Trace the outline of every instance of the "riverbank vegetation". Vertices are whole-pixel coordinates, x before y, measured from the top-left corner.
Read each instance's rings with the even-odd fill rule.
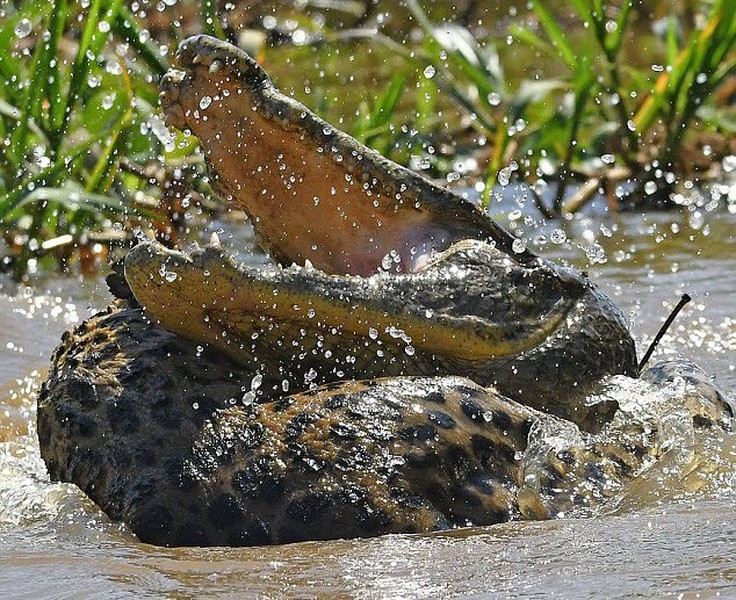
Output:
[[[485,3],[338,1],[168,1],[157,4],[124,0],[58,0],[43,3],[28,0],[0,3],[0,230],[0,267],[20,277],[39,268],[95,270],[112,248],[151,228],[165,243],[177,243],[205,213],[221,210],[208,183],[195,139],[164,127],[157,105],[157,85],[180,39],[199,31],[230,39],[256,54],[281,88],[385,155],[435,178],[475,187],[488,207],[495,193],[515,179],[524,183],[540,214],[552,219],[578,210],[593,196],[603,194],[610,210],[676,208],[686,202],[685,190],[707,186],[714,202],[727,193],[723,181],[736,167],[736,47],[736,14],[727,0],[669,2],[580,0]]]

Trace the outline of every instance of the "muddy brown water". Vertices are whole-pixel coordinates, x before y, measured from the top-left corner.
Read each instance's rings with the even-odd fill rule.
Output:
[[[246,598],[250,597],[411,598],[479,597],[490,598],[736,598],[736,434],[724,435],[716,451],[690,471],[658,465],[592,518],[516,523],[427,535],[393,535],[373,539],[307,543],[265,548],[158,548],[139,543],[123,526],[111,522],[73,486],[49,482],[35,436],[35,393],[62,331],[105,305],[109,298],[102,281],[40,276],[31,288],[20,288],[0,279],[0,598]],[[688,291],[694,298],[665,339],[657,355],[683,355],[700,363],[732,395],[736,390],[736,210],[699,208],[678,214],[608,215],[595,211],[566,223],[540,224],[513,213],[513,206],[498,207],[538,253],[588,269],[593,279],[612,296],[630,320],[641,352],[681,294]],[[226,228],[223,243],[247,257],[248,237]]]

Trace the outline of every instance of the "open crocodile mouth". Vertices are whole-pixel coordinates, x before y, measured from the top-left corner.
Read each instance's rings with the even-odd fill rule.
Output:
[[[594,427],[612,414],[611,407],[589,407],[581,402],[584,394],[607,373],[636,373],[635,350],[619,312],[581,276],[542,261],[529,268],[514,263],[500,250],[478,240],[466,240],[443,252],[420,272],[363,276],[329,275],[313,267],[259,268],[239,266],[216,244],[187,253],[169,250],[158,244],[142,244],[133,249],[125,258],[125,279],[149,318],[182,337],[218,349],[239,364],[255,370],[271,380],[261,389],[265,394],[282,393],[281,380],[288,380],[292,391],[345,380],[408,375],[462,375],[520,401]]]
[[[262,363],[274,373],[295,364],[314,385],[346,379],[396,375],[464,374],[483,385],[493,385],[512,398],[535,398],[530,404],[581,421],[589,410],[570,402],[571,392],[582,397],[588,385],[611,373],[635,373],[634,347],[619,311],[581,276],[542,261],[529,251],[513,252],[513,237],[470,203],[372,151],[311,113],[305,106],[279,92],[261,67],[243,51],[208,36],[197,36],[182,43],[176,56],[182,70],[171,71],[161,81],[161,100],[170,125],[191,131],[199,138],[215,184],[226,199],[247,212],[261,244],[278,263],[305,265],[304,269],[261,272],[240,269],[219,249],[193,253],[191,257],[148,245],[134,250],[126,260],[126,277],[135,296],[153,319],[181,336],[215,346],[242,364]],[[588,352],[589,343],[601,350]]]
[[[264,70],[246,53],[225,42],[201,35],[183,41],[176,56],[182,70],[169,71],[161,82],[161,100],[169,125],[192,131],[200,140],[216,187],[225,198],[249,214],[260,243],[278,262],[303,264],[307,260],[327,273],[367,275],[374,274],[390,254],[395,272],[413,272],[422,266],[430,255],[464,238],[491,241],[519,262],[534,261],[531,252],[513,253],[513,238],[470,203],[372,151],[310,112],[304,105],[278,92]]]

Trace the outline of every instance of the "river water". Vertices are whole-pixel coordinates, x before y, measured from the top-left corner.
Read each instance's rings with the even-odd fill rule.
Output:
[[[39,276],[31,290],[0,279],[0,598],[241,598],[245,597],[416,598],[472,597],[505,598],[736,598],[736,434],[725,435],[710,458],[697,466],[699,486],[683,484],[693,473],[658,471],[632,484],[618,501],[593,518],[514,523],[428,535],[393,535],[373,539],[308,543],[252,549],[196,548],[164,549],[141,544],[123,526],[111,522],[73,486],[49,482],[35,436],[35,394],[61,333],[110,301],[101,281]],[[497,208],[538,253],[584,268],[628,316],[641,353],[681,294],[687,291],[693,298],[662,343],[657,356],[681,355],[697,361],[732,395],[736,390],[736,211],[706,205],[674,214],[662,213],[608,215],[594,207],[585,215],[564,223],[540,224],[527,206],[524,220],[507,200]],[[247,256],[248,239],[226,227],[223,243]]]

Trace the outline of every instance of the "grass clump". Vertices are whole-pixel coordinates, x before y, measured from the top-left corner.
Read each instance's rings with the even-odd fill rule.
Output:
[[[191,140],[171,137],[157,114],[158,78],[169,67],[157,46],[149,41],[121,0],[93,0],[84,8],[64,0],[48,3],[26,2],[16,11],[10,3],[2,6],[6,12],[0,30],[0,137],[5,138],[0,150],[0,224],[4,232],[1,267],[20,277],[43,261],[65,268],[72,262],[81,262],[83,270],[92,270],[96,261],[103,258],[110,243],[125,241],[138,224],[158,224],[163,237],[175,235],[170,203],[162,204],[184,174],[194,146]]]
[[[453,99],[461,111],[471,115],[474,126],[491,140],[492,151],[488,159],[483,201],[487,206],[495,187],[516,177],[553,183],[555,190],[548,204],[536,196],[538,208],[549,218],[578,208],[602,186],[607,187],[610,206],[672,206],[674,183],[686,173],[685,141],[688,135],[710,130],[733,136],[734,124],[712,101],[715,90],[735,75],[736,12],[727,0],[717,0],[702,8],[702,25],[683,36],[681,24],[673,14],[667,18],[664,57],[651,56],[647,64],[638,66],[624,57],[635,52],[636,37],[630,24],[638,2],[626,0],[614,6],[604,6],[602,0],[569,0],[556,7],[556,16],[543,0],[531,0],[529,17],[509,26],[509,39],[524,44],[553,63],[546,67],[556,75],[546,78],[507,77],[499,51],[500,40],[477,41],[468,29],[455,23],[433,23],[417,0],[407,0],[406,4],[426,36],[421,47],[405,54],[437,72],[436,85]],[[567,193],[572,180],[593,182],[580,188],[588,197]]]

